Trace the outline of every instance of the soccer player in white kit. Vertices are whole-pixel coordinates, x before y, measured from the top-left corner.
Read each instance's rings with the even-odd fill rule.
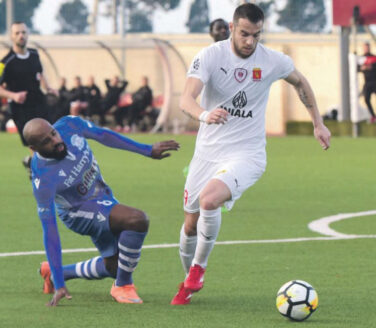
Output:
[[[262,176],[266,165],[265,111],[270,88],[273,82],[282,79],[294,86],[300,99],[307,109],[312,119],[315,137],[325,151],[330,145],[330,132],[325,126],[319,113],[313,92],[306,78],[295,69],[291,58],[284,54],[270,49],[259,43],[260,36],[264,20],[264,14],[257,5],[246,3],[236,8],[230,28],[232,34],[230,39],[214,43],[200,51],[193,61],[188,73],[185,87],[180,102],[181,109],[191,117],[201,122],[197,137],[194,155],[190,165],[184,192],[184,209],[185,219],[180,234],[180,257],[187,276],[184,282],[180,284],[178,292],[170,303],[174,305],[182,305],[189,304],[192,294],[203,288],[203,279],[209,256],[216,240],[221,224],[221,205],[230,210],[235,201]],[[201,104],[197,103],[196,99],[202,91]]]

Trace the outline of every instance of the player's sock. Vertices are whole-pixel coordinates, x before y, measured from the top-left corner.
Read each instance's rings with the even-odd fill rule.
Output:
[[[102,279],[107,277],[111,277],[110,273],[105,269],[104,262],[102,257],[98,256],[91,259],[73,264],[63,266],[64,280],[75,279],[73,278],[96,279]]]
[[[120,234],[118,243],[119,249],[119,255],[117,275],[115,285],[120,286],[128,285],[133,283],[132,274],[136,267],[140,258],[141,254],[142,245],[147,232],[124,231]]]
[[[184,230],[184,223],[183,225],[180,234],[180,243],[179,252],[183,268],[186,274],[188,274],[195,252],[197,241],[197,236],[187,236]]]
[[[197,264],[204,268],[207,266],[208,258],[213,248],[220,229],[221,221],[221,208],[213,210],[205,210],[200,207],[200,216],[198,220],[197,227],[197,244],[195,253],[194,258],[192,262],[192,266]]]

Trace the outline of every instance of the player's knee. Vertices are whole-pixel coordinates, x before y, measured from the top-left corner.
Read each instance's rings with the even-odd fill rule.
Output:
[[[197,224],[195,224],[192,222],[185,222],[184,225],[184,231],[187,236],[193,236],[197,235]]]
[[[147,232],[149,227],[149,221],[148,217],[145,212],[144,212],[140,210],[136,210],[135,213],[135,230],[139,232]]]
[[[221,205],[213,196],[209,195],[201,197],[200,198],[200,208],[204,209],[205,210],[213,210],[217,209]]]

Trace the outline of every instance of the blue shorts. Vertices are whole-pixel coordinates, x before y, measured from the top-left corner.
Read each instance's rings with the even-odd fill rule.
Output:
[[[111,195],[102,195],[100,199],[89,200],[77,207],[73,208],[59,215],[64,224],[71,230],[82,235],[86,235],[90,236],[93,242],[99,251],[102,257],[109,257],[118,253],[118,236],[113,234],[110,229],[109,219],[110,213],[114,205],[118,204],[118,201]]]

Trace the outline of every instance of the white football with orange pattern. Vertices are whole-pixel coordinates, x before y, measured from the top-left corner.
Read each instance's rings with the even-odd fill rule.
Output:
[[[277,293],[276,305],[279,312],[284,316],[292,320],[297,321],[302,321],[307,319],[317,309],[318,305],[318,297],[317,293],[313,287],[308,283],[304,281],[300,280],[293,280],[286,283],[281,287]]]

